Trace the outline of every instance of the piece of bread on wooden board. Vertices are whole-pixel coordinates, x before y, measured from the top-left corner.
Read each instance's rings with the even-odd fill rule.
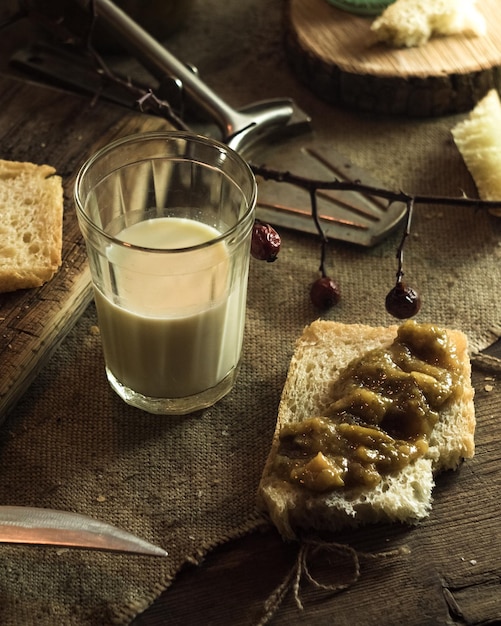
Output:
[[[257,495],[258,509],[267,512],[284,539],[293,539],[301,529],[335,531],[347,526],[357,526],[381,521],[415,523],[427,516],[431,508],[435,474],[440,470],[456,468],[462,459],[473,457],[475,418],[473,401],[474,391],[470,381],[471,369],[466,336],[460,331],[446,330],[448,339],[456,352],[460,368],[461,397],[440,411],[440,418],[430,434],[428,451],[402,469],[384,476],[382,481],[374,487],[348,491],[337,489],[319,493],[277,476],[275,465],[280,445],[280,433],[285,426],[325,414],[332,402],[331,387],[351,362],[372,350],[389,346],[397,335],[398,326],[380,327],[318,320],[307,327],[297,342],[283,390],[278,412],[278,418],[270,452],[264,468]]]
[[[392,47],[412,47],[424,45],[432,36],[464,35],[469,37],[485,35],[486,31],[485,19],[477,9],[475,0],[395,0],[371,25],[371,30],[376,41],[385,43]]]
[[[498,92],[493,88],[478,102],[467,118],[460,122],[451,130],[454,141],[463,158],[466,165],[475,182],[480,199],[488,201],[501,199],[501,104]],[[491,212],[496,215],[501,215],[501,209],[492,209]]]
[[[61,265],[62,255],[63,190],[61,177],[57,176],[54,168],[48,165],[37,165],[33,163],[0,160],[0,292],[7,292],[40,286],[51,279]]]

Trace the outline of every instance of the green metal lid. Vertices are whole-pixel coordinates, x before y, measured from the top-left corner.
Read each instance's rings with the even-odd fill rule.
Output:
[[[332,5],[337,8],[359,15],[370,16],[378,15],[383,12],[385,8],[394,2],[396,0],[326,0]]]

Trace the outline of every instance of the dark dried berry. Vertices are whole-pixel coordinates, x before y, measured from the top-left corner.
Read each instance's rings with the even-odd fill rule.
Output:
[[[397,283],[386,296],[385,304],[387,312],[397,319],[405,319],[410,318],[417,314],[421,306],[421,299],[417,292],[412,288],[407,286],[401,282],[397,282]]]
[[[251,245],[251,253],[253,257],[259,260],[263,260],[269,262],[274,262],[276,259],[280,250],[281,244],[281,240],[280,236],[274,228],[268,224],[256,221],[253,227]]]
[[[310,297],[313,304],[316,308],[323,309],[327,309],[336,305],[340,299],[340,292],[339,287],[335,281],[328,277],[324,276],[316,280],[312,285],[310,291]]]

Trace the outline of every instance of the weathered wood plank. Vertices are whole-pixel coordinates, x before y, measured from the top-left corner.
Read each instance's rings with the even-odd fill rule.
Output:
[[[91,292],[85,250],[78,226],[72,196],[75,176],[80,164],[99,147],[118,137],[136,132],[171,128],[163,119],[132,112],[101,102],[93,102],[89,99],[0,76],[0,158],[49,164],[55,167],[64,184],[63,257],[62,267],[53,280],[40,288],[0,295],[0,421],[5,416],[33,379],[45,361],[49,357],[91,299]]]

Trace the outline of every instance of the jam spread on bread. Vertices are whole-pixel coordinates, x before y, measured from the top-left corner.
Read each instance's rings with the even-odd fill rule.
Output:
[[[447,333],[433,325],[408,321],[400,326],[394,342],[387,347],[372,350],[350,364],[332,386],[331,394],[332,402],[322,415],[286,425],[281,429],[279,452],[275,461],[275,469],[281,478],[315,492],[324,492],[336,489],[357,489],[374,487],[387,475],[400,469],[427,453],[429,436],[439,419],[441,409],[459,397],[461,390],[461,366],[454,347],[448,340]]]

